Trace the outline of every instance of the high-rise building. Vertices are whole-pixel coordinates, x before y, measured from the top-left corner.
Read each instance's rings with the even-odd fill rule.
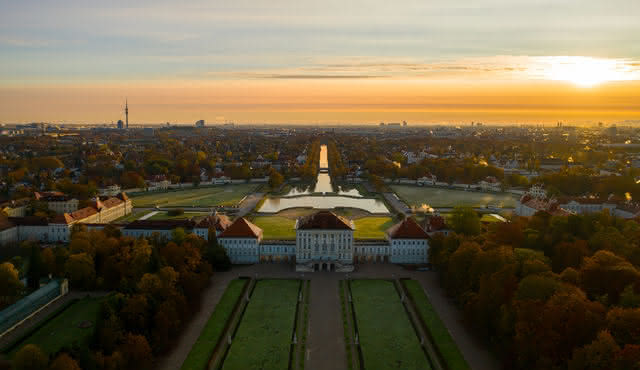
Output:
[[[126,125],[126,129],[128,129],[128,99],[126,99],[125,104],[125,115]]]
[[[195,126],[201,128],[205,126],[205,120],[198,120],[197,122],[196,120]]]
[[[124,124],[122,120],[118,120],[117,124],[117,128],[119,129],[123,129],[124,128]]]

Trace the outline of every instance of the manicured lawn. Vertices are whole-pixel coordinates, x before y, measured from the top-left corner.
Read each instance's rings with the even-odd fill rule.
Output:
[[[163,207],[175,206],[176,207],[186,207],[195,206],[199,207],[218,206],[230,206],[235,205],[247,195],[255,190],[257,186],[254,184],[239,184],[200,188],[196,188],[140,195],[132,198],[134,207],[152,207],[157,205]]]
[[[295,220],[284,217],[276,216],[258,216],[251,221],[263,230],[263,238],[270,240],[282,240],[295,239],[296,236],[294,226],[295,228]]]
[[[419,207],[424,204],[434,207],[449,207],[460,206],[483,207],[487,205],[500,205],[504,207],[515,207],[515,202],[517,198],[513,195],[508,193],[484,193],[480,192],[438,188],[401,185],[392,185],[391,188],[396,194],[410,206],[414,206]]]
[[[148,210],[146,211],[141,211],[133,213],[130,214],[119,218],[111,222],[114,223],[129,223],[138,219],[152,212],[152,211]]]
[[[385,239],[385,231],[389,228],[394,224],[392,218],[388,217],[366,217],[354,220],[355,226],[354,239]]]
[[[170,220],[185,219],[189,219],[193,217],[210,215],[209,214],[209,212],[186,212],[180,215],[174,216],[169,216],[167,212],[159,212],[149,218],[149,220]]]
[[[429,301],[421,285],[416,280],[402,280],[409,294],[413,299],[416,305],[418,312],[425,323],[434,341],[434,345],[443,358],[449,369],[458,369],[462,370],[469,369],[469,366],[462,355],[457,345],[451,336],[448,330]]]
[[[206,369],[209,360],[221,336],[237,302],[245,286],[249,280],[245,279],[237,279],[230,282],[226,290],[206,324],[202,330],[200,335],[189,353],[182,366],[181,369],[186,370],[201,370]]]
[[[289,361],[289,353],[292,340],[298,294],[300,281],[294,280],[261,280],[257,283],[252,296],[223,365],[223,369],[236,369],[240,370],[249,369],[287,369]]]
[[[420,345],[419,341],[392,282],[384,280],[356,280],[351,282],[351,291],[365,368],[380,369],[430,369],[430,364]]]
[[[70,346],[75,342],[82,346],[86,346],[95,329],[96,320],[100,310],[102,301],[107,298],[103,297],[99,298],[84,298],[72,304],[59,314],[51,319],[44,325],[25,339],[11,351],[10,356],[12,356],[21,348],[27,344],[36,344],[46,353],[50,355],[56,353],[63,347]],[[91,326],[84,328],[80,328],[79,324],[85,321],[91,322]]]

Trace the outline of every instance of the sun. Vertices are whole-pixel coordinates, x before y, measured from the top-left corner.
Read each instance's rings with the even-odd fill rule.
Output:
[[[559,81],[567,81],[579,87],[587,88],[611,81],[621,81],[637,79],[637,72],[627,60],[598,58],[579,56],[551,56],[537,58],[538,65],[536,69],[542,72],[542,77],[545,79]]]

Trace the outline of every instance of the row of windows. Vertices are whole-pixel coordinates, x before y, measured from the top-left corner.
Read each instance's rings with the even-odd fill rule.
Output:
[[[339,253],[338,256],[339,259],[348,259],[352,258],[350,253]],[[310,253],[302,253],[300,256],[301,259],[308,259],[312,258],[312,254]],[[328,256],[324,256],[322,257],[326,257]]]
[[[426,254],[426,250],[424,249],[394,249],[393,252],[394,255],[424,255]]]
[[[408,240],[410,241],[402,240],[398,240],[393,242],[394,245],[417,245],[424,244],[424,241]]]

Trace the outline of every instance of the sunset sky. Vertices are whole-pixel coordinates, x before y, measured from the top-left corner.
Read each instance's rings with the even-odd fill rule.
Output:
[[[43,121],[54,122],[105,123],[123,118],[122,106],[128,97],[131,123],[192,122],[201,118],[212,123],[228,120],[243,123],[370,123],[406,120],[411,123],[462,123],[479,120],[488,123],[551,123],[559,120],[571,123],[614,122],[640,119],[640,0],[514,0],[290,1],[279,0],[189,1],[142,0],[130,1],[45,0],[33,1],[0,0],[0,123]]]

